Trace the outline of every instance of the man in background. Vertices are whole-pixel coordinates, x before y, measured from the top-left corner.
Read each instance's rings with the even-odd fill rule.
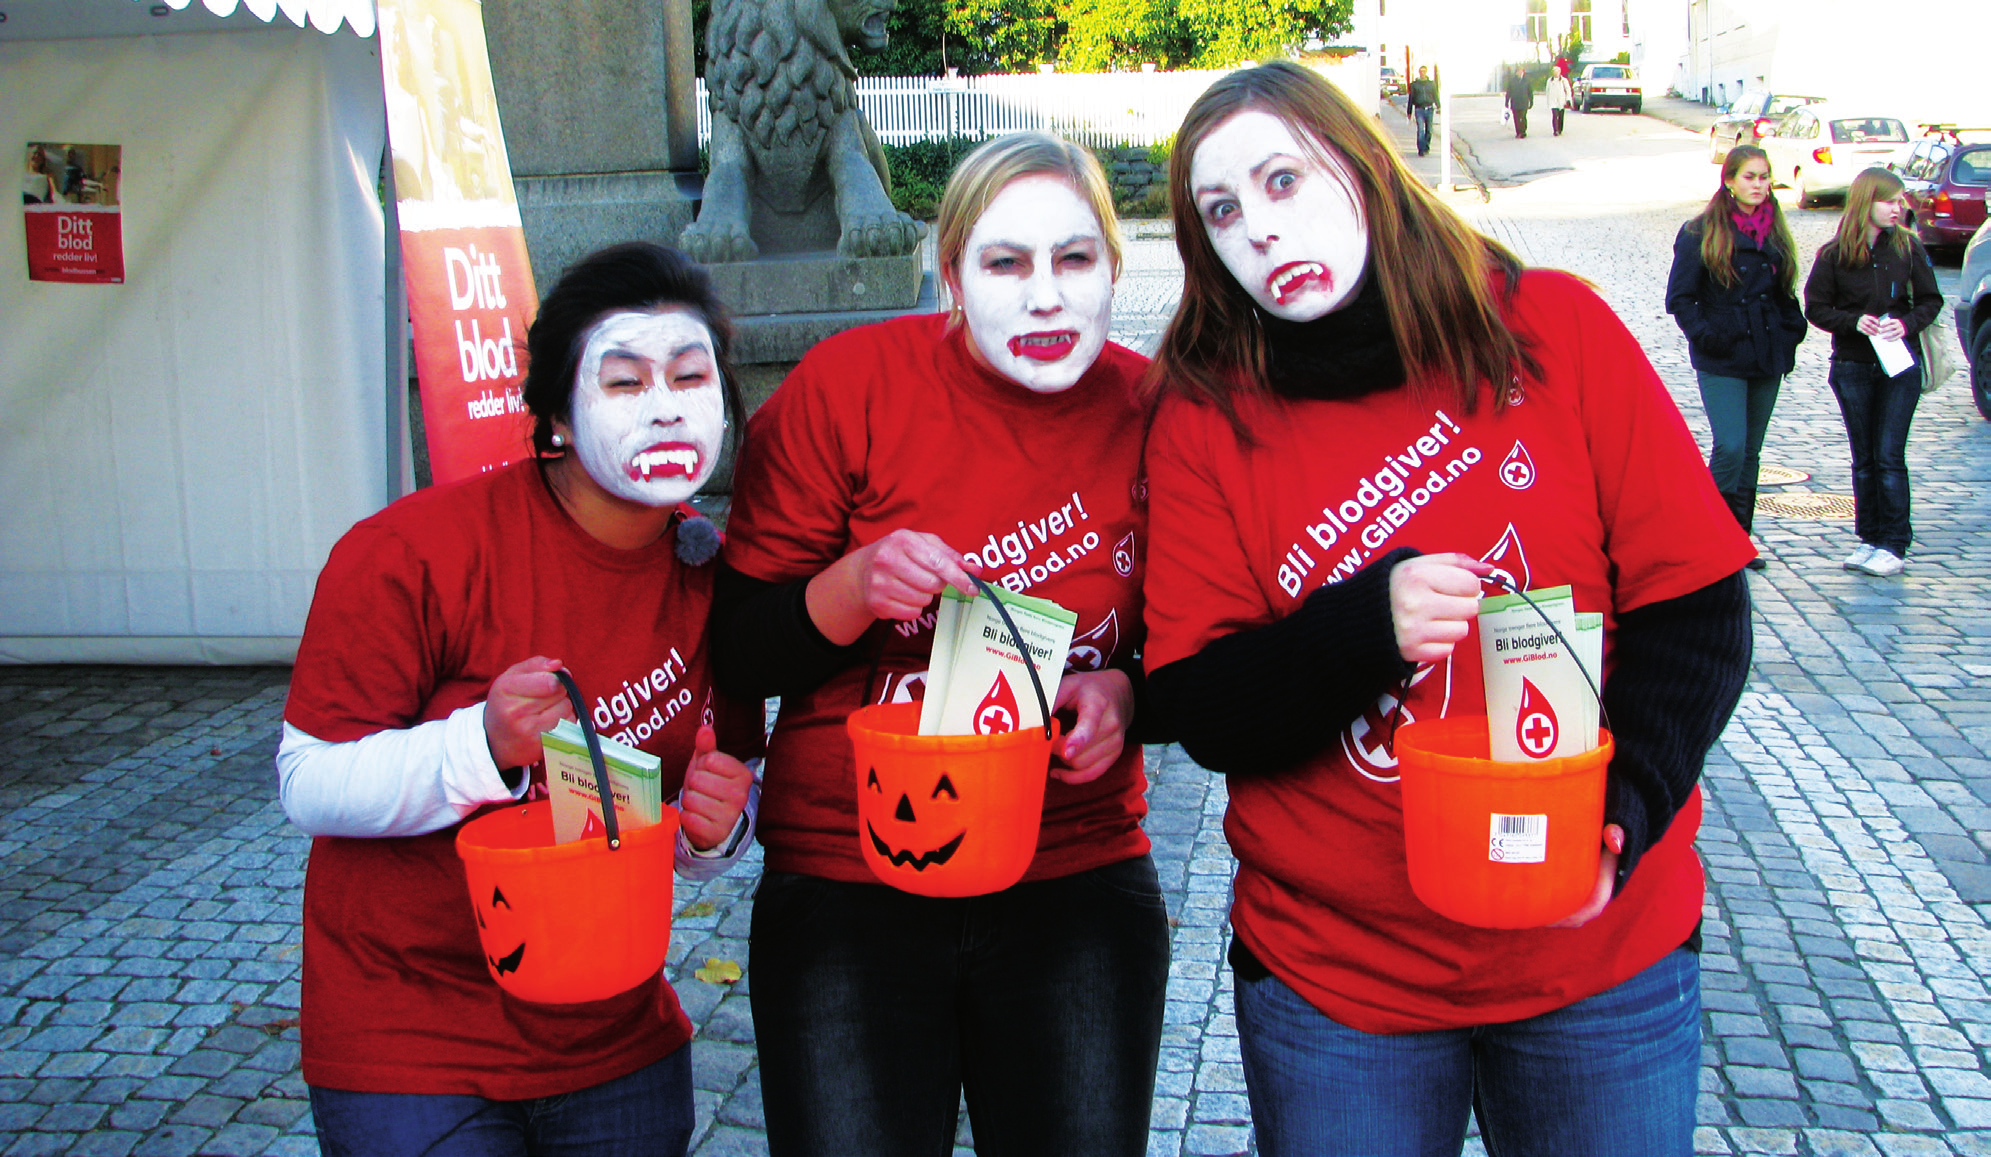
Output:
[[[1419,156],[1427,156],[1431,142],[1433,117],[1437,107],[1438,99],[1436,84],[1429,76],[1427,67],[1419,66],[1417,76],[1408,87],[1408,102],[1416,127],[1416,143]]]

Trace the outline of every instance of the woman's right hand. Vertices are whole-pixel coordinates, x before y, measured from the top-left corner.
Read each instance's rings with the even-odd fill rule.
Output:
[[[840,646],[851,644],[877,619],[911,620],[918,618],[944,587],[951,585],[966,593],[975,590],[969,567],[979,574],[980,563],[965,563],[962,554],[936,535],[901,528],[835,562],[808,583],[805,602],[812,620],[830,642]]]
[[[1896,318],[1876,315],[1862,315],[1857,323],[1858,331],[1870,337],[1876,337],[1886,340],[1901,340],[1905,333],[1905,326],[1901,320]]]
[[[538,762],[543,756],[541,735],[562,719],[574,719],[572,707],[554,672],[564,666],[557,660],[536,655],[506,669],[494,681],[485,701],[484,724],[487,740],[495,765],[501,769],[525,766]]]
[[[1477,613],[1482,577],[1492,572],[1492,565],[1462,553],[1419,555],[1397,564],[1390,573],[1390,596],[1392,621],[1401,657],[1409,663],[1433,663],[1443,660],[1467,634]]]

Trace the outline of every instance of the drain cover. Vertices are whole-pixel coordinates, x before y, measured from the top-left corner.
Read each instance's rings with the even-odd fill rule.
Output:
[[[1852,498],[1840,495],[1806,492],[1796,492],[1759,496],[1756,506],[1757,511],[1774,517],[1802,519],[1854,519],[1855,505]]]
[[[1811,474],[1783,466],[1763,464],[1759,468],[1758,486],[1779,486],[1810,480]]]

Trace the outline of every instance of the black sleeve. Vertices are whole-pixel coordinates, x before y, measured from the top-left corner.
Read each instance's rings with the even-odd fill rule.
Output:
[[[1912,339],[1937,320],[1940,313],[1943,300],[1935,275],[1932,261],[1918,238],[1911,238],[1910,252],[1907,260],[1911,290],[1911,307],[1904,319],[1907,339]]]
[[[1618,618],[1613,649],[1614,663],[1604,690],[1605,706],[1616,748],[1607,776],[1605,819],[1624,828],[1625,844],[1619,860],[1617,887],[1621,890],[1645,852],[1661,839],[1700,778],[1706,754],[1719,737],[1744,688],[1751,659],[1750,605],[1744,572],[1740,571],[1694,592],[1627,612]]]
[[[1699,308],[1699,294],[1704,271],[1700,249],[1700,236],[1692,229],[1691,222],[1679,229],[1674,245],[1674,256],[1666,288],[1665,305],[1690,343],[1704,340],[1706,327]]]
[[[1389,686],[1409,676],[1416,668],[1401,658],[1390,608],[1389,575],[1396,564],[1419,553],[1406,548],[1389,552],[1343,582],[1316,589],[1292,615],[1273,623],[1216,639],[1193,656],[1168,664],[1150,674],[1144,711],[1170,728],[1176,741],[1203,767],[1225,774],[1290,767],[1319,752]]]
[[[830,642],[814,624],[805,607],[806,578],[784,583],[761,580],[745,575],[721,561],[715,577],[710,646],[715,682],[727,694],[749,701],[804,692],[819,686],[837,672],[861,660],[864,653],[863,639],[842,648]]]
[[[1839,275],[1836,245],[1829,243],[1818,252],[1806,281],[1804,292],[1805,314],[1810,323],[1833,334],[1857,334],[1861,310],[1845,308],[1837,304]]]

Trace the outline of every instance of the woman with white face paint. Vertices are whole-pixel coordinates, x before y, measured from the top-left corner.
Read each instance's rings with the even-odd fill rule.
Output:
[[[1699,771],[1741,689],[1748,662],[1747,541],[1726,511],[1667,392],[1622,324],[1585,284],[1565,274],[1530,269],[1458,219],[1404,168],[1367,116],[1312,72],[1283,62],[1227,75],[1197,100],[1176,138],[1169,183],[1186,288],[1148,379],[1160,398],[1146,448],[1152,530],[1146,582],[1150,706],[1200,764],[1229,776],[1227,835],[1239,862],[1230,917],[1241,1055],[1260,1153],[1458,1154],[1475,1105],[1490,1152],[1690,1154],[1698,1068]],[[1568,584],[1579,611],[1603,614],[1610,674],[1602,689],[1614,738],[1600,868],[1587,903],[1549,929],[1498,931],[1457,924],[1423,907],[1409,886],[1392,730],[1400,722],[1486,712],[1474,620],[1481,594]]]
[[[540,734],[573,712],[553,671],[572,673],[599,733],[658,756],[681,817],[677,870],[694,879],[723,873],[748,847],[757,792],[750,767],[719,748],[749,754],[760,747],[759,708],[732,708],[709,686],[706,640],[717,541],[708,522],[682,504],[712,475],[737,406],[728,360],[730,327],[703,271],[676,252],[643,243],[608,248],[576,263],[547,296],[529,333],[524,399],[536,454],[473,479],[412,494],[353,527],[334,548],[319,581],[295,668],[277,762],[286,814],[314,837],[304,903],[303,1061],[320,1147],[332,1156],[455,1153],[519,1156],[538,1153],[683,1154],[693,1127],[688,1020],[661,975],[619,996],[584,1005],[539,1005],[510,997],[489,978],[453,844],[459,825],[491,807],[546,794]],[[664,908],[631,919],[668,919]]]
[[[754,907],[752,1000],[770,1151],[782,1154],[939,1154],[949,1148],[964,1087],[978,1151],[987,1154],[1137,1154],[1145,1151],[1168,965],[1165,914],[1141,821],[1145,783],[1136,715],[1144,513],[1138,476],[1143,358],[1106,340],[1120,247],[1104,175],[1086,150],[1041,133],[989,142],[955,172],[939,210],[937,260],[953,309],[846,332],[815,347],[752,421],[752,446],[739,471],[714,620],[716,672],[736,695],[783,697],[767,763],[768,803],[759,820],[767,867]],[[847,715],[863,703],[920,699],[932,646],[933,606],[944,585],[972,590],[971,574],[1074,610],[1079,624],[1055,705],[1067,727],[1050,774],[1037,853],[1022,882],[996,895],[957,900],[915,896],[881,885],[862,859]]]

